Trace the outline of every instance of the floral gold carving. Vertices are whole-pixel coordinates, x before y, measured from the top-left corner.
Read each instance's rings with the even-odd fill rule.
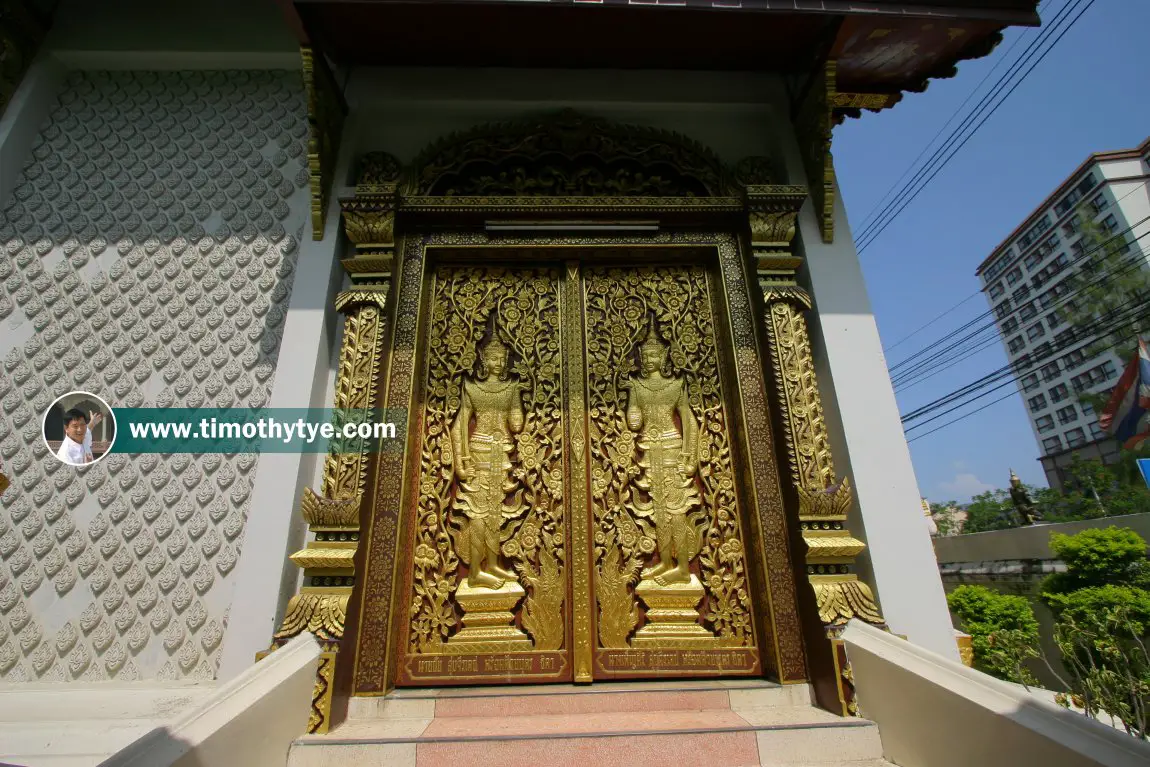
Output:
[[[450,135],[430,146],[415,161],[404,188],[405,195],[460,196],[607,196],[702,197],[722,195],[730,182],[721,162],[711,150],[678,134],[655,129],[626,125],[567,111],[523,120],[481,126],[466,132]]]
[[[525,592],[520,620],[537,650],[558,650],[564,642],[563,596],[566,591],[566,531],[563,507],[563,434],[560,380],[558,279],[551,269],[441,268],[436,272],[431,298],[418,508],[416,514],[408,651],[412,653],[451,652],[446,646],[462,630],[455,606],[467,613],[490,611],[509,613]],[[504,632],[490,641],[489,650],[509,641],[517,646],[520,640]],[[509,603],[503,598],[503,591],[517,594]]]
[[[305,586],[290,600],[285,616],[273,638],[273,649],[306,630],[319,638],[323,649],[313,691],[308,733],[326,733],[331,725],[332,684],[354,580],[354,559],[360,534],[359,512],[367,481],[368,445],[361,440],[332,449],[325,459],[321,494],[307,487],[300,501],[301,514],[316,538],[307,547],[291,555],[290,560],[304,571]],[[357,286],[336,296],[335,309],[345,314],[334,403],[337,412],[370,411],[377,403],[378,373],[381,362],[387,284]]]
[[[587,343],[592,505],[594,512],[594,554],[600,647],[626,648],[642,616],[633,590],[640,579],[665,579],[659,586],[699,582],[706,588],[706,606],[699,618],[716,642],[731,646],[754,645],[729,435],[723,406],[712,315],[705,272],[700,268],[588,269],[584,276]]]
[[[306,95],[309,132],[308,139],[308,164],[310,181],[313,239],[322,240],[328,195],[332,182],[347,106],[323,55],[310,47],[304,46],[301,50],[303,76]]]

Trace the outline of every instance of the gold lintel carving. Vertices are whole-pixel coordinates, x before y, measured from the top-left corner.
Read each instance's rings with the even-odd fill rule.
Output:
[[[313,238],[320,241],[323,237],[328,193],[332,182],[347,106],[323,55],[304,45],[301,49],[303,77],[307,100],[307,113],[309,130],[308,147],[308,159]]]
[[[813,74],[813,81],[796,112],[795,121],[802,150],[810,191],[820,223],[824,242],[831,243],[834,239],[834,210],[836,181],[831,150],[833,123],[833,114],[836,98],[837,61],[829,60]]]

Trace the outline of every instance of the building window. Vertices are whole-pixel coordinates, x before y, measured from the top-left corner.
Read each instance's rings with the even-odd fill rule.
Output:
[[[1039,249],[1032,252],[1024,259],[1024,264],[1028,271],[1032,271],[1043,259],[1046,254]]]
[[[1099,424],[1095,421],[1090,424],[1091,439],[1096,440],[1101,439],[1106,436],[1107,436]]]
[[[1108,207],[1109,203],[1104,192],[1099,192],[1091,201],[1091,206],[1096,214],[1101,211]]]
[[[1016,317],[1011,317],[1002,324],[1002,332],[1004,335],[1008,335],[1016,331],[1019,326],[1019,323]]]
[[[1087,362],[1088,358],[1085,348],[1079,348],[1066,355],[1061,359],[1066,370],[1075,368]]]
[[[1053,330],[1066,321],[1059,312],[1054,312],[1047,316],[1047,322],[1050,329]],[[1058,335],[1063,335],[1069,331],[1064,331]],[[1056,335],[1056,343],[1058,342],[1058,338]],[[1070,335],[1073,335],[1072,331]]]
[[[1113,235],[1118,229],[1118,223],[1116,217],[1112,214],[1101,221],[1100,225],[1107,235]]]
[[[1008,343],[1008,348],[1011,354],[1016,354],[1025,347],[1025,342],[1021,336],[1017,336]]]
[[[989,294],[992,300],[996,300],[1003,295],[1005,290],[1001,282],[997,282],[989,289]]]
[[[1056,411],[1056,415],[1060,424],[1064,425],[1076,420],[1078,416],[1077,410],[1073,404],[1071,404]]]
[[[1025,392],[1029,392],[1032,391],[1039,386],[1038,374],[1031,374],[1022,379],[1022,385]]]
[[[1043,366],[1040,371],[1045,382],[1048,382],[1058,377],[1060,373],[1058,362],[1056,361]]]
[[[1019,281],[1022,277],[1022,273],[1020,267],[1016,267],[1006,274],[1006,281],[1008,285],[1013,285]]]
[[[1072,448],[1077,447],[1085,443],[1085,436],[1083,428],[1076,428],[1069,431],[1065,434],[1067,446]]]
[[[1051,401],[1056,403],[1065,400],[1069,395],[1068,387],[1064,384],[1060,384],[1050,389],[1048,393]]]
[[[1046,406],[1046,398],[1042,393],[1028,399],[1028,404],[1031,411],[1034,412],[1044,409]]]
[[[1011,301],[1006,300],[996,306],[995,307],[995,313],[998,319],[1004,318],[1011,310]]]
[[[1049,438],[1043,440],[1043,449],[1048,454],[1059,451],[1062,447],[1061,441],[1060,437],[1057,436]]]
[[[1055,205],[1055,214],[1060,217],[1066,213],[1094,187],[1095,181],[1092,172],[1085,175],[1065,197]]]
[[[1045,328],[1040,322],[1027,329],[1027,338],[1032,341],[1045,335]]]
[[[1117,374],[1113,361],[1108,361],[1102,364],[1098,369],[1104,377],[1103,380],[1111,378],[1117,375]]]
[[[1088,418],[1093,417],[1095,411],[1092,405],[1088,403],[1084,402],[1080,404],[1084,416]]]
[[[1028,321],[1037,315],[1038,309],[1033,301],[1020,309],[1019,317],[1022,322],[1026,322]]]
[[[1063,234],[1068,238],[1072,237],[1081,231],[1081,222],[1076,215],[1062,225]]]
[[[1035,420],[1035,424],[1038,431],[1042,433],[1052,430],[1055,426],[1053,417],[1049,415],[1039,417]]]
[[[1024,284],[1012,293],[1012,299],[1017,303],[1028,297],[1029,297],[1031,290],[1029,285]]]

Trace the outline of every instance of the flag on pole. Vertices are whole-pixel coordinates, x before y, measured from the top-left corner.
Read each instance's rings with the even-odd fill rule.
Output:
[[[1150,425],[1142,423],[1150,408],[1150,347],[1139,337],[1138,350],[1127,366],[1115,388],[1109,401],[1099,417],[1099,425],[1105,432],[1119,441],[1126,449],[1135,449],[1150,436]]]

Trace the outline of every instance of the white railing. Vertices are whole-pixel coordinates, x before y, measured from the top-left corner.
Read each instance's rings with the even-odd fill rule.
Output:
[[[221,687],[170,725],[156,728],[102,762],[99,767],[284,767],[291,742],[305,732],[310,712],[312,693],[320,650],[316,640],[306,632],[292,640]]]
[[[1150,744],[1030,694],[1023,688],[966,667],[854,619],[843,633],[862,716],[878,723],[885,759],[904,767],[988,767],[1030,765],[1045,767],[1144,767],[1150,763]]]

